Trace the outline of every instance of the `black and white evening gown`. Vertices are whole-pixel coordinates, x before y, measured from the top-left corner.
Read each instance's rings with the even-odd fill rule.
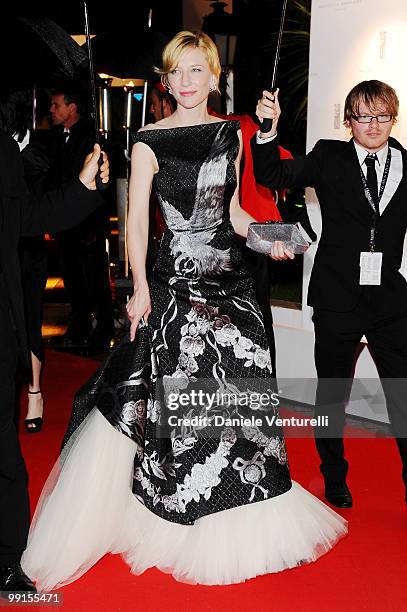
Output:
[[[290,479],[282,430],[266,423],[265,417],[279,414],[271,401],[266,407],[240,400],[252,393],[273,393],[274,379],[262,319],[229,217],[229,204],[236,187],[235,160],[239,146],[237,121],[223,121],[217,123],[137,132],[135,140],[152,149],[160,166],[154,184],[167,226],[150,283],[152,310],[148,324],[138,328],[135,341],[124,340],[77,395],[62,454],[45,485],[30,531],[28,547],[21,561],[24,569],[41,590],[49,590],[77,579],[106,553],[121,553],[136,575],[154,566],[187,583],[228,584],[310,562],[333,547],[347,531],[346,521]],[[198,402],[174,407],[173,399],[198,387],[219,394],[206,405]],[[219,400],[220,393],[232,399],[229,404]]]

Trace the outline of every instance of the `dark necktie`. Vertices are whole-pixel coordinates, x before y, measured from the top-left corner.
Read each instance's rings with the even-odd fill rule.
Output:
[[[375,166],[378,159],[376,153],[372,154],[368,154],[366,158],[365,157],[365,162],[367,169],[366,179],[369,190],[371,196],[376,209],[378,209],[379,200],[378,191],[378,187],[377,176]]]

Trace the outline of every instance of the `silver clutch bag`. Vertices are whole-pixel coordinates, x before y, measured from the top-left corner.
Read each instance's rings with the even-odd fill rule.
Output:
[[[246,245],[251,249],[262,254],[269,255],[274,242],[279,241],[283,242],[285,248],[296,254],[301,254],[305,252],[312,241],[302,227],[300,223],[287,223],[275,221],[271,221],[263,223],[255,222],[250,224],[248,230]]]

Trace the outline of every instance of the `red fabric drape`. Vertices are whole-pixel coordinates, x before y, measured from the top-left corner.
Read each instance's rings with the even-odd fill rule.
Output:
[[[250,142],[254,134],[258,131],[259,127],[249,115],[240,115],[234,114],[226,115],[222,115],[209,109],[210,114],[224,119],[239,120],[242,133],[244,164],[243,170],[240,181],[240,188],[241,206],[245,210],[259,222],[271,220],[279,221],[281,218],[274,196],[271,190],[255,182],[253,170],[253,163]],[[279,146],[280,156],[281,159],[291,159],[292,155],[289,151]]]

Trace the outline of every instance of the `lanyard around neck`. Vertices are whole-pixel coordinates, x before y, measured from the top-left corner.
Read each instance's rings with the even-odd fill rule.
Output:
[[[383,175],[379,191],[377,205],[375,203],[370,192],[367,182],[366,178],[360,165],[360,170],[362,182],[364,188],[365,196],[373,210],[379,216],[379,204],[385,189],[386,184],[388,179],[391,162],[391,151],[389,146],[386,159]]]
[[[361,178],[364,189],[365,196],[374,212],[372,219],[372,224],[370,232],[370,239],[369,248],[371,252],[375,252],[375,240],[377,221],[380,215],[379,204],[385,189],[386,184],[388,179],[391,162],[391,151],[389,146],[382,179],[379,191],[377,204],[374,202],[368,186],[366,178],[360,165]]]

